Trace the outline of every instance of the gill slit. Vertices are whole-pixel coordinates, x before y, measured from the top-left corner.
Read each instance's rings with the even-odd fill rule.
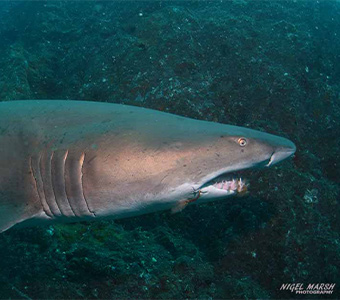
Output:
[[[32,166],[32,158],[30,155],[29,163],[30,171],[34,180],[35,189],[37,193],[43,210],[47,217],[51,218],[53,216],[52,212],[51,215],[46,209],[43,202],[42,197],[39,190],[38,185],[37,179],[36,175]],[[46,206],[48,206],[47,202],[46,201]],[[39,158],[40,160],[40,155]],[[38,162],[39,164],[39,161]]]
[[[47,198],[48,193],[47,195],[46,191],[45,184],[42,174],[42,165],[41,167],[42,161],[42,153],[39,153],[38,162],[37,170],[38,170],[40,177],[42,186],[42,190],[44,194],[44,198],[49,209],[50,209],[52,216],[59,216],[55,214],[51,208],[50,204]]]
[[[50,156],[49,158],[49,162],[50,180],[51,178],[50,182],[52,189],[54,200],[61,215],[63,215],[62,211],[58,202],[57,199],[55,192],[55,190],[53,181],[52,166],[53,168],[52,164],[52,160],[54,155],[54,151],[52,151]],[[51,201],[53,201],[52,198]]]
[[[85,196],[83,185],[83,169],[85,158],[85,152],[83,152],[80,159],[80,164],[81,166],[80,171],[81,169],[80,177],[81,175],[80,187],[82,191],[83,197],[87,207],[88,211],[95,217],[96,217],[96,213],[89,208],[88,202]]]
[[[68,202],[70,209],[71,207],[71,210],[74,215],[74,216],[78,216],[75,212],[72,206],[70,201],[69,200],[67,193],[66,186],[65,174],[66,170],[66,162],[69,152],[69,150],[67,149],[64,155],[62,166],[63,168],[63,172],[64,188],[65,193],[67,204]]]

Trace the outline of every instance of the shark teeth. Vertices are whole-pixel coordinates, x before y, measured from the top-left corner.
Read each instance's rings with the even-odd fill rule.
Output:
[[[218,182],[217,182],[212,185],[216,188],[228,191],[234,191],[240,194],[243,194],[247,192],[248,188],[249,185],[241,178],[237,179],[235,179]]]

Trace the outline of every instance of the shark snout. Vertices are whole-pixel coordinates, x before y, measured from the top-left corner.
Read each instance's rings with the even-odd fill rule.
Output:
[[[296,149],[296,147],[294,143],[289,140],[284,138],[280,138],[274,147],[274,150],[272,154],[268,164],[267,165],[268,167],[273,165],[289,157],[295,153]]]

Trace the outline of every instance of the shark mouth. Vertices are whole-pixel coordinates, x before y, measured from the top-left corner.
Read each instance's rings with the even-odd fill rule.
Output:
[[[213,186],[214,187],[218,189],[221,189],[229,192],[233,191],[235,193],[243,195],[246,193],[247,193],[249,184],[244,180],[242,178],[238,178],[238,179],[233,178],[232,180],[224,180],[217,182],[214,183]]]
[[[254,174],[257,170],[262,169],[262,167],[271,165],[274,160],[274,154],[273,152],[269,158],[251,167],[235,166],[235,169],[230,171],[226,170],[226,172],[218,174],[214,177],[206,178],[206,180],[197,190],[203,198],[209,198],[211,199],[224,197],[234,195],[243,196],[248,194],[249,186],[249,182],[244,178],[254,178]]]
[[[231,195],[243,196],[248,194],[249,188],[249,183],[246,178],[250,171],[242,171],[234,172],[223,174],[212,179],[202,185],[199,189],[202,195],[207,194],[207,196],[218,197],[223,197]]]
[[[180,201],[171,209],[172,213],[175,213],[183,210],[189,203],[198,202],[205,202],[216,199],[222,199],[225,197],[234,195],[241,196],[248,194],[249,183],[244,179],[243,174],[247,174],[252,171],[241,170],[243,171],[231,172],[222,174],[215,177],[207,181],[202,185],[198,188],[193,188],[193,196],[192,198]]]

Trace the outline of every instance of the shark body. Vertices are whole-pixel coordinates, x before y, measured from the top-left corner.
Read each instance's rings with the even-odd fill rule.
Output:
[[[247,128],[191,119],[148,109],[124,105],[79,101],[45,100],[0,102],[0,233],[14,226],[28,226],[52,222],[70,222],[106,218],[120,218],[168,209],[179,210],[192,202],[200,203],[232,195],[245,188],[240,182],[213,184],[212,180],[222,174],[259,166],[270,166],[292,155],[295,151],[295,145],[287,139]]]

